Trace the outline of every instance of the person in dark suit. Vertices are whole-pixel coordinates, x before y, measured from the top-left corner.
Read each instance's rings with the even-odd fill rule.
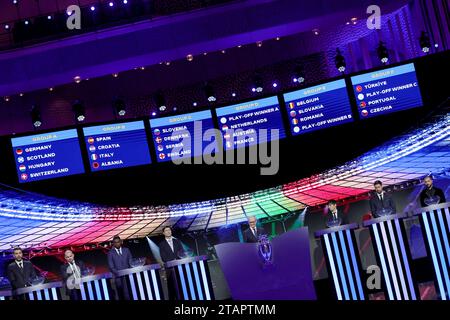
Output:
[[[334,221],[338,220],[340,222],[339,225],[343,225],[348,224],[348,220],[345,214],[337,208],[337,202],[334,200],[329,200],[327,205],[328,209],[328,211],[326,217],[326,223],[328,227],[329,221]]]
[[[70,297],[70,300],[81,300],[80,281],[86,269],[84,263],[80,260],[75,261],[75,256],[72,250],[65,250],[64,256],[66,263],[61,266],[61,273],[66,290],[67,295]]]
[[[427,176],[424,178],[424,182],[425,188],[421,191],[420,196],[420,201],[421,207],[424,207],[429,206],[425,203],[425,199],[438,196],[439,198],[439,204],[441,203],[445,203],[446,201],[445,195],[443,191],[433,185],[433,180],[432,176]]]
[[[254,243],[258,242],[259,238],[259,236],[266,235],[266,233],[264,229],[260,227],[257,227],[257,220],[255,216],[249,216],[248,219],[249,228],[243,232],[243,238],[244,242],[249,243]]]
[[[160,242],[159,247],[161,258],[164,263],[174,260],[182,258],[184,251],[182,244],[179,240],[172,236],[172,228],[169,226],[165,226],[163,229],[164,240]]]
[[[118,271],[125,269],[131,268],[132,255],[129,249],[122,246],[122,239],[117,235],[113,237],[113,246],[108,253],[108,263],[109,269],[113,276],[113,281],[115,285],[116,289],[116,298],[120,300],[130,300],[128,286],[126,277],[118,275]]]
[[[36,272],[33,265],[30,261],[23,260],[23,252],[21,248],[17,247],[13,249],[14,262],[10,263],[7,268],[7,277],[11,285],[13,290],[14,290],[30,286],[32,285],[32,281],[36,276]],[[24,299],[24,295],[15,295],[14,297],[17,299]]]
[[[390,210],[393,215],[396,211],[396,206],[391,196],[383,191],[382,182],[378,180],[374,182],[374,191],[375,191],[373,195],[369,201],[370,209],[373,217],[379,217],[382,209]]]
[[[172,236],[172,228],[169,226],[165,226],[162,231],[165,239],[161,241],[159,245],[160,254],[161,258],[164,263],[182,258],[184,251],[181,241]],[[169,300],[174,300],[177,298],[176,291],[176,283],[175,274],[172,268],[165,268],[166,277],[167,281],[168,291]]]

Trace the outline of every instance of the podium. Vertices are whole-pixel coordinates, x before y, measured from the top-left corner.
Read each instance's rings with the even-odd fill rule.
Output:
[[[335,288],[335,293],[338,300],[365,300],[366,298],[361,279],[362,269],[355,238],[354,229],[359,228],[357,223],[333,227],[315,232],[315,236],[320,238],[322,243],[322,247],[325,253],[329,274],[331,274],[333,283]]]
[[[419,217],[426,247],[428,258],[431,260],[434,271],[434,277],[436,289],[442,300],[450,300],[450,245],[450,202],[441,204],[433,205],[416,210],[413,214],[419,216]]]
[[[0,301],[10,300],[12,295],[12,294],[11,290],[0,290]]]
[[[410,268],[411,263],[411,259],[404,226],[401,219],[407,216],[404,214],[394,214],[372,219],[364,222],[362,226],[369,227],[374,249],[378,264],[381,268],[383,275],[383,283],[388,300],[417,300],[417,296],[418,290],[412,276]]]
[[[129,291],[129,295],[132,300],[164,300],[164,295],[162,289],[161,281],[159,275],[156,274],[160,268],[161,268],[159,264],[148,265],[120,270],[117,276],[126,277]]]
[[[233,300],[316,300],[316,295],[312,277],[309,234],[306,226],[282,234],[271,240],[272,254],[271,263],[267,263],[264,258],[260,255],[258,243],[223,243],[215,246],[222,270],[226,278]]]
[[[61,294],[60,290],[63,285],[62,282],[52,282],[46,283],[17,289],[17,290],[13,291],[13,295],[23,295],[26,300],[43,300],[47,301],[54,300],[61,300]]]
[[[211,279],[207,262],[207,256],[197,256],[176,260],[170,261],[165,264],[165,268],[170,268],[174,271],[175,292],[178,300],[214,300],[214,296]]]
[[[110,300],[111,292],[111,285],[109,280],[112,274],[108,273],[106,274],[83,276],[81,279],[80,285],[81,299],[84,300]]]

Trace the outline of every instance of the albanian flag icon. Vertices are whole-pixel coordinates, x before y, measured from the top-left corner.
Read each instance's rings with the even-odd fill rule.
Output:
[[[356,88],[356,90],[358,93],[362,91],[363,89],[361,85],[357,85]]]
[[[98,162],[94,162],[93,161],[92,166],[94,169],[98,169],[99,167],[99,163]]]

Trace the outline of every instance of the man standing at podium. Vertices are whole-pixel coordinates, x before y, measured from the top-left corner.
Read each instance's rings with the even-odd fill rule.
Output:
[[[183,246],[179,240],[172,236],[172,228],[169,226],[165,226],[162,231],[164,236],[164,240],[159,244],[161,258],[164,263],[181,258],[184,252]]]
[[[343,212],[339,211],[337,207],[337,202],[334,200],[329,200],[328,203],[328,212],[326,216],[326,223],[328,227],[328,225],[330,221],[339,221],[339,223],[335,225],[343,225],[348,224],[347,218],[346,217]]]
[[[122,240],[117,234],[113,239],[113,246],[108,253],[108,265],[110,270],[113,275],[113,280],[115,284],[117,297],[124,300],[130,300],[127,281],[126,276],[118,276],[118,271],[125,269],[131,268],[132,255],[129,249],[122,246]]]
[[[374,218],[379,217],[383,215],[383,211],[394,215],[396,211],[396,207],[391,195],[390,195],[383,191],[382,183],[379,179],[374,182],[374,191],[375,191],[373,195],[369,201],[371,213]]]
[[[85,270],[85,264],[80,260],[75,261],[75,256],[72,250],[65,250],[64,256],[66,263],[61,266],[61,272],[65,286],[67,295],[70,297],[70,300],[81,300],[80,282],[82,277]]]
[[[425,203],[426,198],[427,199],[431,199],[435,197],[439,197],[439,201],[435,204],[445,203],[446,201],[445,195],[443,191],[433,185],[433,180],[432,176],[427,176],[424,178],[424,182],[425,188],[421,191],[420,196],[420,202],[422,207],[425,207],[429,205]]]
[[[248,219],[249,228],[243,232],[243,238],[244,242],[249,243],[257,243],[259,239],[260,236],[265,235],[266,235],[266,233],[264,229],[260,227],[257,227],[257,220],[255,216],[249,216]]]
[[[182,258],[184,251],[181,241],[172,236],[172,228],[169,226],[165,226],[162,231],[165,239],[161,241],[159,245],[160,254],[161,258],[164,263]],[[175,273],[172,268],[165,268],[168,290],[168,296],[169,300],[175,300],[177,296],[176,293],[176,284]]]
[[[7,268],[7,277],[11,285],[13,290],[30,286],[32,285],[32,280],[36,277],[36,273],[34,268],[31,262],[23,260],[23,253],[21,248],[17,247],[13,249],[14,262],[10,263]],[[24,299],[24,295],[14,295],[15,299]]]

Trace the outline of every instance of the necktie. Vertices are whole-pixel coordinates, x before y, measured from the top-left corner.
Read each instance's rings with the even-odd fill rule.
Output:
[[[256,228],[253,228],[253,232],[255,237],[257,237],[257,232]]]
[[[383,200],[383,194],[379,194],[381,195],[379,197],[382,202]]]
[[[23,262],[21,262],[23,261],[19,262],[19,266],[22,270],[23,268]]]

